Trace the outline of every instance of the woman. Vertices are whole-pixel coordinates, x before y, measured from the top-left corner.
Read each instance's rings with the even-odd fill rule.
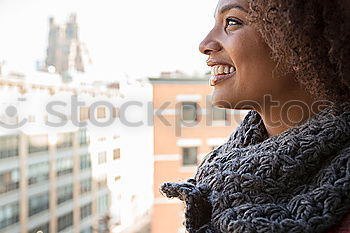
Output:
[[[200,45],[200,51],[208,57],[208,65],[212,67],[212,76],[209,83],[214,86],[213,103],[219,107],[239,109],[252,109],[235,132],[226,143],[208,154],[200,166],[195,177],[182,184],[164,183],[160,190],[169,197],[177,197],[186,203],[186,227],[189,233],[200,232],[331,232],[343,231],[347,224],[346,216],[350,213],[350,29],[350,3],[346,0],[250,0],[220,0],[215,11],[215,25]]]

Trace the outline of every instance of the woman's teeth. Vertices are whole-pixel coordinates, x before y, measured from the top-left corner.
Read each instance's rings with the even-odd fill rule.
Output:
[[[216,66],[212,66],[211,74],[212,76],[216,76],[220,75],[233,73],[235,70],[236,69],[232,66],[224,65],[214,65]]]

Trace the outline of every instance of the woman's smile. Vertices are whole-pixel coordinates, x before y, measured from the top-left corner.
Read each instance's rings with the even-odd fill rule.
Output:
[[[216,67],[212,67],[211,77],[209,81],[211,86],[214,86],[230,78],[233,78],[236,73],[236,71],[234,67],[222,66],[214,66]]]
[[[208,66],[211,66],[211,77],[209,81],[211,86],[214,86],[223,81],[227,79],[231,78],[235,75],[236,71],[236,70],[235,66],[223,63],[216,62],[212,60],[208,60],[207,62]]]

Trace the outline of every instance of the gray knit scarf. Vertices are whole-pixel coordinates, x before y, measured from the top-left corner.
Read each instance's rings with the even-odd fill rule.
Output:
[[[290,129],[277,136],[268,137],[262,119],[256,111],[250,111],[236,131],[226,143],[208,154],[198,169],[195,178],[181,184],[171,183],[162,184],[161,191],[168,197],[174,197],[178,198],[186,203],[185,222],[188,233],[252,232],[322,232],[333,226],[345,215],[350,212],[350,104],[343,104],[336,107],[329,107],[304,122],[300,125]]]

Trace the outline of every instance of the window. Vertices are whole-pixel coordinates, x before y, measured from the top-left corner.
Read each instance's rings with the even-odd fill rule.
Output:
[[[193,165],[197,165],[197,147],[187,147],[182,149],[182,162],[184,166]]]
[[[84,194],[90,192],[91,192],[92,184],[91,178],[89,178],[87,179],[81,180],[80,183],[80,194]]]
[[[49,208],[49,192],[33,196],[29,198],[29,211],[28,216],[31,216],[36,214]]]
[[[58,158],[56,162],[57,176],[60,176],[74,172],[73,171],[73,163],[72,158],[60,158],[59,160]]]
[[[114,149],[113,152],[113,159],[115,160],[120,159],[120,149]]]
[[[84,129],[79,130],[78,135],[80,145],[85,145],[89,143],[89,138],[87,132],[87,131],[84,127]]]
[[[104,215],[106,216],[101,217],[101,219],[99,220],[97,232],[100,233],[104,233],[109,231],[108,227],[106,223],[107,222],[109,217],[107,216],[109,215]]]
[[[79,116],[80,122],[81,122],[85,121],[89,119],[89,108],[87,107],[80,107],[80,118]]]
[[[117,204],[116,205],[116,209],[114,211],[114,221],[115,225],[121,225],[121,215],[122,211],[121,204],[122,200],[121,202],[121,195],[119,194],[116,199]]]
[[[106,108],[104,107],[98,107],[97,110],[97,119],[107,118],[106,117]]]
[[[12,136],[8,136],[0,137],[0,159],[4,158],[15,157],[13,156],[18,156],[19,136],[15,135],[14,135]]]
[[[90,227],[85,228],[80,231],[80,233],[93,233],[93,229],[90,225]]]
[[[107,187],[107,178],[102,178],[104,179],[98,180],[97,184],[99,189],[103,189],[103,188]]]
[[[19,220],[19,206],[18,202],[13,203],[7,204],[3,206],[0,206],[0,229],[2,229],[10,225],[17,223]]]
[[[71,148],[73,144],[73,133],[61,133],[57,135],[57,147],[58,151],[60,149]]]
[[[48,222],[44,224],[43,224],[32,229],[27,233],[38,233],[36,232],[40,231],[44,233],[48,233],[49,231],[49,222]]]
[[[214,121],[223,121],[227,120],[227,118],[226,109],[220,108],[218,108],[214,106],[212,108],[212,116]]]
[[[100,214],[104,214],[108,209],[108,194],[106,194],[104,195],[99,197],[98,202],[98,213]]]
[[[197,104],[195,103],[183,103],[182,106],[182,120],[185,121],[197,121]]]
[[[88,153],[86,154],[84,154],[80,156],[80,170],[83,170],[91,168],[91,163],[90,154]]]
[[[19,188],[19,169],[14,169],[12,170],[11,170],[0,173],[0,194],[14,190]]]
[[[113,118],[118,118],[119,116],[119,110],[120,112],[119,108],[113,108]]]
[[[81,220],[91,215],[92,213],[92,203],[88,203],[90,204],[87,204],[81,207],[80,210],[80,218]]]
[[[73,186],[71,183],[70,185],[62,186],[57,188],[57,205],[58,205],[64,202],[72,199],[73,197]]]
[[[34,164],[29,166],[28,171],[28,183],[29,185],[41,182],[49,179],[49,163],[47,162],[42,162],[40,163]]]
[[[48,135],[34,135],[36,136],[32,136],[28,137],[28,153],[34,153],[39,152],[48,151]]]
[[[107,157],[106,152],[101,152],[99,153],[98,154],[98,164],[102,164],[107,162]]]
[[[73,212],[69,212],[69,213],[62,216],[58,218],[57,225],[57,232],[63,231],[65,229],[73,225]]]

